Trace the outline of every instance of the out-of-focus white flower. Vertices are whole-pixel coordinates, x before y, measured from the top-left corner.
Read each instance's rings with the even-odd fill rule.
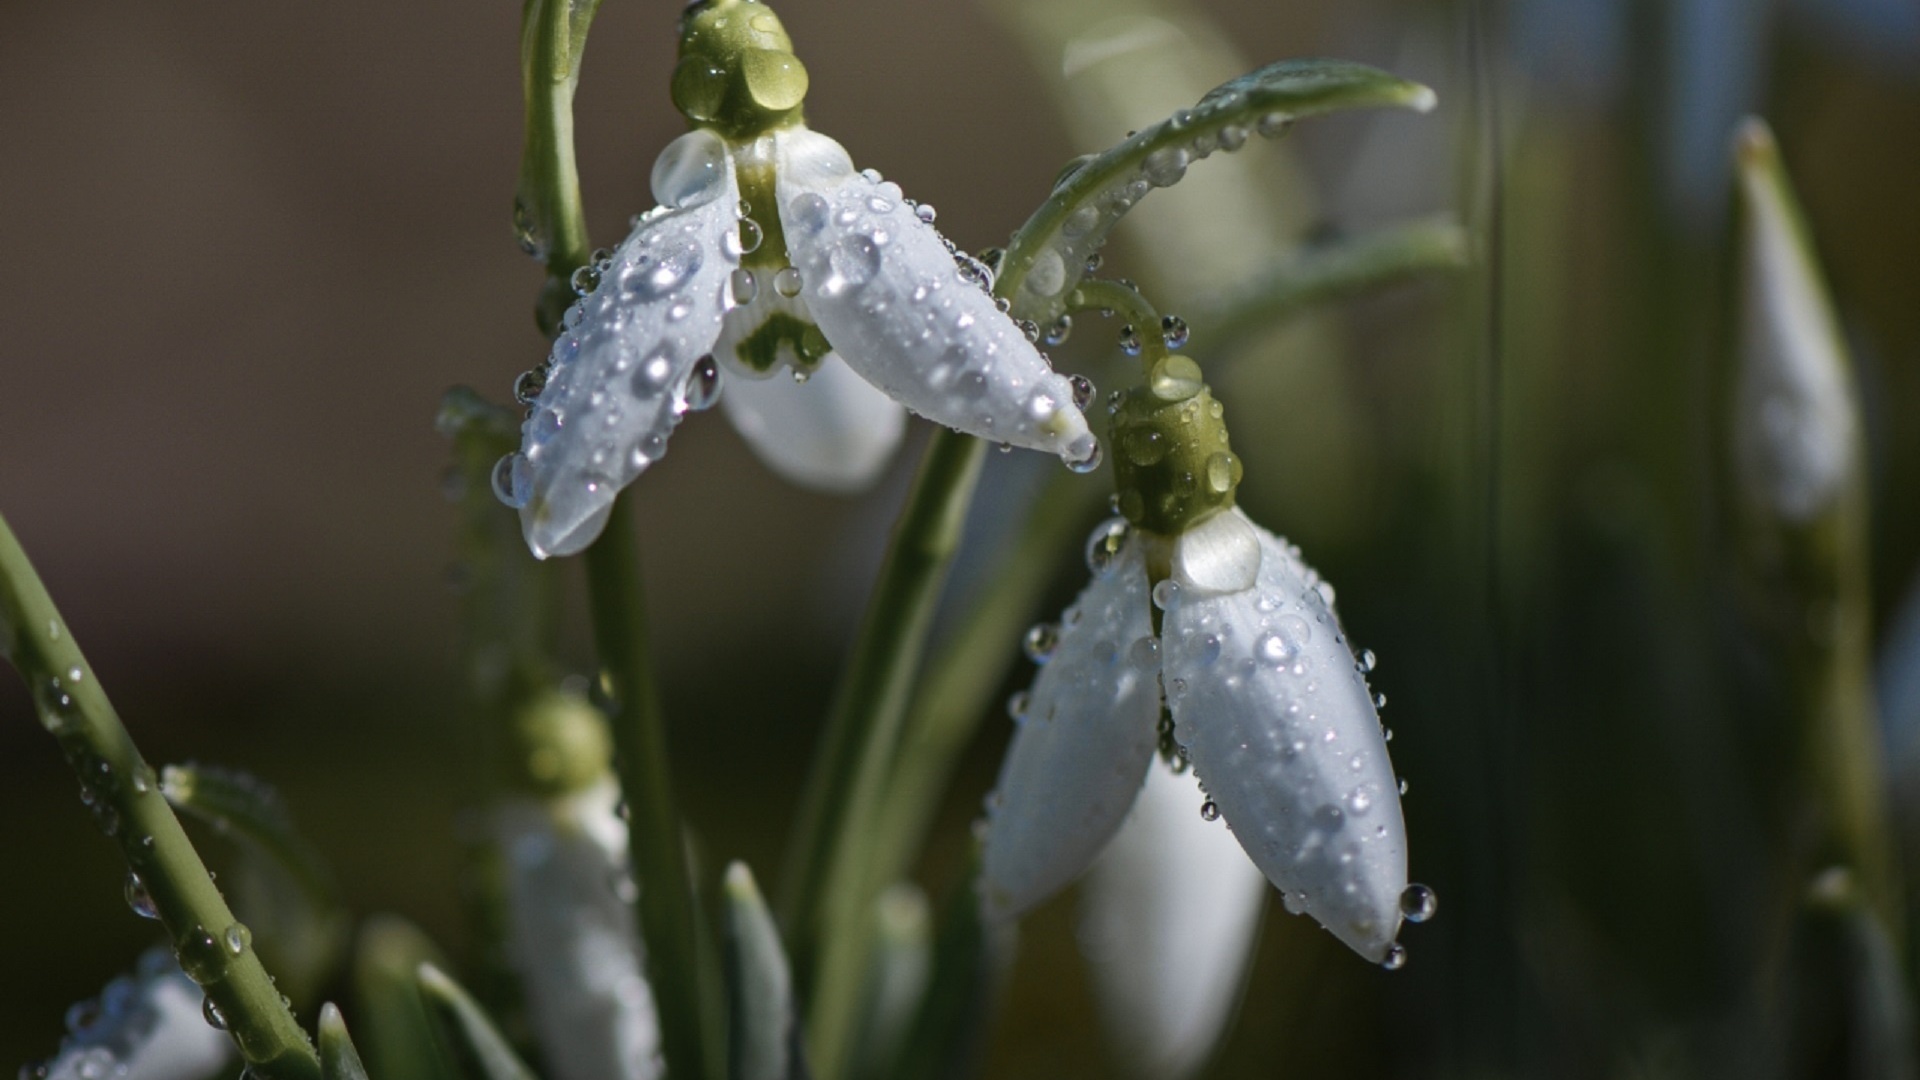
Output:
[[[1163,360],[1144,385],[1115,403],[1114,456],[1122,517],[1103,524],[1088,542],[1093,579],[1057,626],[1037,626],[1028,639],[1028,655],[1042,665],[1033,687],[1010,708],[1020,723],[991,798],[983,856],[982,901],[986,912],[1007,919],[1029,908],[1077,877],[1116,833],[1166,734],[1206,788],[1205,817],[1224,819],[1252,862],[1281,890],[1287,910],[1310,915],[1361,955],[1393,967],[1405,958],[1396,940],[1403,913],[1424,918],[1431,893],[1407,883],[1405,826],[1375,699],[1364,680],[1372,659],[1356,659],[1332,606],[1333,589],[1300,559],[1299,550],[1249,521],[1231,501],[1241,466],[1228,448],[1222,414],[1190,359]],[[1162,700],[1172,719],[1171,731],[1161,730]]]
[[[1144,785],[1119,832],[1091,868],[1081,894],[1080,942],[1089,962],[1103,1023],[1128,1074],[1158,1080],[1181,1080],[1200,1071],[1231,1016],[1253,954],[1266,894],[1266,881],[1225,827],[1202,816],[1207,797],[1190,770],[1179,774],[1162,765],[1150,765]]]
[[[556,1080],[653,1080],[663,1074],[657,1013],[642,968],[642,953],[632,914],[627,827],[618,814],[619,788],[610,774],[584,790],[546,798],[522,797],[504,801],[494,812],[494,833],[504,860],[510,959],[522,976],[528,1008],[549,1068]]]
[[[1736,152],[1742,209],[1739,350],[1734,426],[1737,458],[1743,488],[1750,499],[1788,521],[1804,525],[1828,510],[1859,470],[1861,430],[1846,350],[1822,285],[1805,225],[1785,186],[1776,144],[1764,123],[1752,119],[1739,129]]]
[[[21,1076],[47,1080],[95,1080],[121,1076],[134,1080],[201,1080],[229,1066],[237,1056],[231,1037],[211,1024],[203,1009],[204,996],[165,948],[156,947],[142,954],[134,974],[116,978],[105,987],[99,997],[75,1004],[66,1015],[67,1034],[56,1057],[42,1064],[21,1069]]]
[[[640,217],[626,241],[575,278],[583,298],[568,311],[545,367],[523,377],[517,395],[531,407],[520,452],[501,460],[494,483],[503,500],[520,509],[527,541],[537,556],[578,552],[599,534],[616,494],[665,452],[667,439],[684,413],[713,405],[726,385],[744,398],[729,411],[753,448],[791,479],[832,490],[853,490],[873,480],[901,435],[900,406],[967,434],[1056,454],[1082,470],[1095,466],[1100,452],[1081,411],[1091,387],[1058,374],[990,295],[991,272],[939,236],[930,207],[916,205],[873,170],[857,171],[839,143],[807,129],[799,116],[807,78],[772,10],[751,0],[716,0],[694,6],[685,18],[673,96],[696,128],[667,146],[654,167],[651,186],[660,206]],[[806,382],[795,393],[750,385],[785,371]]]

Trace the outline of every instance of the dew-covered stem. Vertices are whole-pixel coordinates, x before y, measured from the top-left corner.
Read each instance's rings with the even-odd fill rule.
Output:
[[[544,332],[551,333],[574,296],[570,281],[573,271],[589,261],[590,247],[580,195],[574,143],[573,104],[585,42],[600,0],[524,0],[521,40],[525,129],[520,179],[514,203],[514,230],[523,249],[543,261],[548,275],[535,314]]]
[[[250,933],[234,917],[162,793],[156,774],[143,760],[6,521],[0,517],[0,650],[27,679],[43,724],[57,738],[80,783],[82,797],[102,831],[119,845],[130,869],[128,896],[138,913],[159,919],[185,971],[201,986],[253,1072],[264,1080],[319,1080],[321,1063],[310,1039],[288,1009],[251,946]]]
[[[663,1050],[669,1071],[677,1076],[719,1077],[721,1027],[717,960],[701,926],[668,759],[665,722],[651,663],[638,546],[625,495],[616,504],[605,530],[585,554],[591,616],[610,713],[620,780],[629,813],[629,842],[632,865],[641,884],[637,909],[661,1022]]]
[[[809,1006],[808,1045],[817,1074],[837,1076],[847,1058],[866,963],[874,890],[868,871],[876,814],[880,812],[939,594],[958,545],[987,444],[956,432],[935,433],[898,522],[851,659],[839,685],[810,775],[789,851],[782,910],[796,968]]]
[[[1089,278],[1082,281],[1067,298],[1066,306],[1069,312],[1092,310],[1112,313],[1124,321],[1121,337],[1122,352],[1140,357],[1143,371],[1150,372],[1157,361],[1168,355],[1168,337],[1163,328],[1163,316],[1131,282]]]

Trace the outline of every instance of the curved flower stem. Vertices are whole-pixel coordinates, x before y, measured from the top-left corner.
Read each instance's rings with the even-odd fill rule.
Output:
[[[117,843],[150,899],[185,971],[199,983],[222,1016],[250,1069],[264,1080],[319,1080],[321,1064],[309,1038],[283,1002],[250,942],[249,932],[237,922],[162,794],[154,771],[144,762],[7,523],[0,517],[0,650],[28,681],[44,724],[60,743],[81,784],[83,796],[103,831]]]
[[[718,968],[699,916],[667,754],[665,724],[650,659],[638,549],[626,495],[621,495],[603,533],[585,554],[594,637],[600,655],[602,686],[608,696],[621,785],[629,812],[629,844],[634,871],[640,882],[638,912],[661,1021],[663,1048],[669,1070],[678,1076],[718,1078],[721,1058]]]
[[[984,458],[985,442],[942,430],[933,437],[898,523],[849,665],[841,681],[803,800],[789,856],[782,909],[800,984],[809,989],[808,1046],[818,1075],[837,1076],[846,1057],[866,960],[873,897],[868,871],[875,813],[880,809],[941,587],[956,550]]]
[[[570,281],[572,271],[589,261],[589,241],[581,203],[574,146],[572,105],[586,39],[600,0],[524,0],[521,41],[525,131],[520,178],[514,204],[514,229],[523,248],[543,261],[549,273],[535,314],[543,331],[551,335],[574,296]]]
[[[1150,373],[1155,362],[1165,357],[1168,351],[1162,328],[1162,315],[1131,282],[1100,279],[1085,279],[1067,297],[1068,311],[1081,311],[1095,309],[1114,312],[1124,318],[1139,341],[1139,351],[1143,370]]]

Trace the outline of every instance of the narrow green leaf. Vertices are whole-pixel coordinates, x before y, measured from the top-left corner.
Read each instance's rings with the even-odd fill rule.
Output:
[[[927,989],[932,967],[932,928],[928,901],[923,889],[901,882],[882,892],[875,905],[874,947],[850,1073],[854,1080],[880,1080],[888,1066],[898,1058]]]
[[[573,296],[569,282],[572,271],[587,261],[589,249],[576,166],[572,107],[587,35],[600,0],[524,0],[521,39],[525,132],[519,183],[514,202],[514,233],[524,250],[545,262],[549,273],[536,315],[543,329],[550,333]]]
[[[318,1040],[323,1080],[368,1080],[368,1074],[350,1037],[340,1010],[331,1001],[322,1006],[318,1028]]]
[[[1745,686],[1753,719],[1745,726],[1773,808],[1776,842],[1787,873],[1803,878],[1826,866],[1843,866],[1856,876],[1861,896],[1896,942],[1904,941],[1901,890],[1892,843],[1870,671],[1872,626],[1866,452],[1852,363],[1838,328],[1805,220],[1769,129],[1752,119],[1738,133],[1735,152],[1739,215],[1730,455],[1736,476],[1741,597],[1747,630],[1764,655],[1765,686]]]
[[[216,832],[243,841],[267,857],[300,887],[317,910],[333,910],[340,902],[333,875],[318,851],[299,834],[283,799],[272,785],[243,771],[196,764],[164,766],[160,779],[161,792],[172,806],[212,826]]]
[[[790,968],[777,929],[748,868],[738,861],[730,865],[725,875],[725,969],[729,1007],[729,1077],[733,1080],[798,1080],[808,1075],[800,1041]]]
[[[421,931],[407,920],[391,915],[377,915],[366,920],[360,932],[353,968],[354,996],[360,1007],[361,1044],[371,1065],[371,1074],[392,1080],[456,1080],[458,1074],[440,1048],[433,1022],[418,986],[416,974],[422,963],[446,963],[443,952]]]
[[[1192,163],[1218,150],[1236,150],[1254,132],[1271,138],[1283,134],[1295,119],[1351,108],[1404,107],[1426,112],[1436,103],[1432,90],[1368,66],[1339,60],[1309,59],[1277,62],[1215,88],[1193,108],[1136,133],[1102,153],[1085,158],[1062,174],[1049,198],[1014,236],[1002,265],[1000,292],[1012,301],[1014,314],[1046,325],[1065,311],[1066,298],[1086,272],[1086,258],[1098,251],[1117,222],[1150,191],[1177,183]]]
[[[420,992],[437,1024],[435,1029],[448,1056],[461,1063],[461,1072],[471,1080],[535,1080],[535,1074],[525,1064],[477,1003],[451,978],[432,962],[424,962],[417,968],[417,983]]]
[[[102,832],[118,846],[130,870],[129,892],[143,894],[139,910],[160,921],[185,971],[204,987],[253,1072],[266,1080],[313,1080],[319,1075],[319,1058],[251,945],[251,932],[237,921],[158,787],[157,778],[139,752],[7,522],[0,517],[0,644],[31,690],[43,726],[59,741],[81,784],[84,798]]]
[[[1202,329],[1205,351],[1212,356],[1224,353],[1307,307],[1427,274],[1464,268],[1470,263],[1469,240],[1465,229],[1448,218],[1399,223],[1289,252],[1237,290],[1212,296],[1209,304],[1189,308],[1186,315],[1191,324]]]
[[[1896,945],[1847,870],[1832,868],[1816,875],[1794,920],[1788,976],[1780,981],[1788,1043],[1782,1052],[1784,1077],[1844,1076],[1913,1080],[1920,1072],[1915,1053],[1916,1009]]]
[[[980,918],[974,885],[977,869],[977,857],[951,892],[935,946],[931,980],[897,1062],[888,1074],[893,1080],[953,1080],[974,1074],[983,1051],[995,1003],[1011,953],[1011,927],[989,928]]]

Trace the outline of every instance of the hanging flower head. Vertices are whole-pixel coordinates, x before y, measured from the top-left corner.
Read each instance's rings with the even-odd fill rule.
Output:
[[[1254,864],[1281,890],[1288,910],[1308,913],[1364,957],[1397,967],[1405,953],[1395,942],[1402,916],[1418,921],[1430,911],[1431,892],[1407,883],[1405,826],[1376,704],[1364,678],[1372,662],[1356,659],[1332,607],[1333,589],[1301,560],[1298,549],[1254,524],[1233,503],[1243,466],[1229,447],[1222,413],[1192,360],[1175,354],[1155,362],[1144,385],[1114,399],[1112,433],[1120,516],[1097,528],[1087,547],[1094,578],[1056,627],[1041,625],[1028,635],[1028,654],[1042,665],[1030,692],[1016,697],[1011,708],[1020,724],[990,800],[981,885],[984,909],[1003,918],[1020,914],[1076,878],[1119,828],[1158,748],[1193,768],[1208,795],[1196,813],[1226,821]]]
[[[618,491],[661,456],[682,414],[713,405],[725,384],[732,419],[762,457],[791,478],[831,489],[856,489],[876,475],[900,435],[900,406],[970,435],[1057,454],[1078,469],[1094,468],[1100,452],[1081,411],[1091,387],[1057,374],[990,294],[992,272],[939,236],[931,207],[916,205],[874,171],[857,171],[839,143],[807,129],[800,113],[809,78],[777,16],[755,0],[705,0],[686,12],[671,94],[694,128],[664,148],[651,175],[658,207],[640,217],[625,242],[575,276],[581,300],[568,311],[545,367],[523,376],[517,395],[530,407],[520,452],[503,459],[494,478],[502,499],[520,509],[525,537],[537,556],[578,552],[599,533]],[[807,386],[774,388],[783,369]]]

